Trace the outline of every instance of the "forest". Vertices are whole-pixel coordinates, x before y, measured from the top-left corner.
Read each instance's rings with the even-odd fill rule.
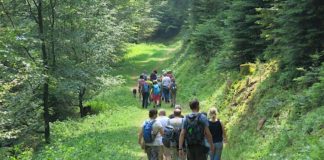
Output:
[[[179,85],[177,100],[185,109],[185,113],[189,112],[188,102],[195,97],[201,101],[203,112],[216,105],[228,131],[228,143],[224,148],[222,159],[324,159],[324,23],[324,1],[320,0],[124,0],[0,0],[0,159],[20,160],[27,159],[143,159],[143,154],[136,142],[138,128],[147,116],[147,110],[141,108],[140,103],[132,97],[131,90],[137,83],[137,78],[144,70],[150,73],[154,68],[160,72],[165,69],[172,70]],[[168,106],[161,106],[166,108],[167,112],[172,112]]]

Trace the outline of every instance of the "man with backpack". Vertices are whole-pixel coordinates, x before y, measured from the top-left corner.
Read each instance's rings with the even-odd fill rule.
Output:
[[[190,102],[190,108],[192,111],[192,113],[186,116],[183,123],[182,128],[180,135],[179,142],[179,156],[182,157],[184,156],[184,150],[183,146],[184,142],[185,141],[187,145],[187,153],[188,159],[193,160],[207,160],[207,154],[209,149],[204,145],[204,138],[206,138],[210,146],[211,153],[212,155],[214,151],[214,147],[211,133],[209,129],[209,125],[207,117],[199,112],[199,102],[198,100],[194,100]]]
[[[181,114],[181,110],[178,108],[176,108],[173,113],[174,117],[168,121],[168,125],[171,126],[172,126],[172,134],[171,132],[172,138],[170,146],[171,159],[174,160],[185,159],[180,157],[179,158],[178,150],[179,142],[179,138],[183,121],[182,115]]]
[[[178,105],[175,105],[174,110],[174,111],[178,109],[179,111],[180,109],[180,113],[181,113],[181,107],[178,103]],[[169,116],[170,119],[175,118],[175,114],[173,113],[170,115]],[[181,114],[179,115],[181,116],[179,117],[183,118],[185,117]]]
[[[177,86],[175,80],[175,79],[170,80],[172,81],[170,85],[171,99],[171,107],[175,107],[176,102],[176,98]]]
[[[143,84],[145,81],[143,75],[140,75],[139,79],[138,80],[138,87],[139,99],[141,102],[142,98],[142,88]]]
[[[162,80],[163,91],[164,97],[165,102],[167,103],[171,102],[169,101],[170,91],[169,93],[170,89],[170,87],[169,89],[171,82],[171,81],[170,77],[169,77],[165,75]]]
[[[162,124],[158,121],[156,120],[157,116],[157,110],[155,109],[151,109],[149,112],[149,119],[145,121],[144,122],[141,129],[139,133],[138,140],[138,144],[141,145],[142,149],[145,149],[145,151],[147,154],[148,160],[159,160],[159,153],[161,148],[161,144],[160,140],[162,135],[163,135],[163,129]],[[143,141],[144,139],[144,143]]]
[[[147,79],[144,78],[144,82],[142,82],[141,90],[142,92],[142,108],[147,108],[149,102],[148,102],[150,94],[151,87],[149,83],[148,84]]]
[[[163,145],[163,138],[161,137],[160,139],[161,149],[159,157],[160,160],[170,160],[171,158],[170,152],[168,148],[167,147]],[[164,109],[160,109],[159,111],[159,115],[157,119],[157,121],[159,121],[162,125],[164,131],[168,123],[169,119],[166,115],[166,113]]]

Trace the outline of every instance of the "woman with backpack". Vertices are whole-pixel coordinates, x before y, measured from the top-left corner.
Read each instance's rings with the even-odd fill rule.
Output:
[[[226,142],[226,133],[224,127],[224,126],[221,122],[217,117],[217,109],[214,107],[213,107],[209,109],[209,117],[210,115],[209,124],[209,129],[212,135],[213,142],[214,146],[214,150],[213,154],[210,154],[210,160],[221,160],[221,155],[223,147],[223,142]]]

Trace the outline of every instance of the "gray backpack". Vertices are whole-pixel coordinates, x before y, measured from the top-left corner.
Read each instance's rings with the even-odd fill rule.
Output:
[[[204,125],[199,121],[201,116],[201,113],[197,113],[199,114],[191,114],[186,116],[186,122],[184,123],[187,123],[185,127],[186,131],[187,131],[185,139],[186,139],[186,143],[189,145],[196,145],[203,144],[204,142]]]

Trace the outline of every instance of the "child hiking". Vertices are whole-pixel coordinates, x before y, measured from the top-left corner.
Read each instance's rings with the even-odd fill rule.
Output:
[[[154,104],[153,108],[154,106],[154,108],[156,107],[160,107],[160,101],[161,89],[157,81],[158,80],[154,80],[153,82],[152,93],[152,97]]]

